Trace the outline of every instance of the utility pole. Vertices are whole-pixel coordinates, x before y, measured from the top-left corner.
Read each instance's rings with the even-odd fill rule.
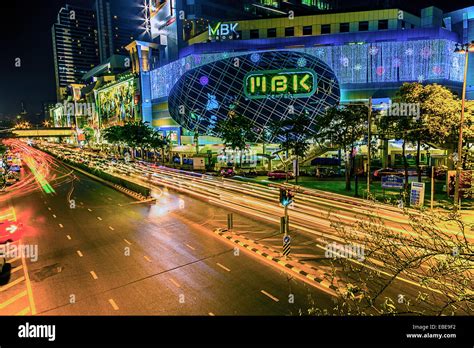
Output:
[[[460,200],[460,194],[459,196],[462,167],[462,154],[463,136],[464,114],[465,104],[466,90],[467,78],[468,62],[470,47],[474,48],[474,43],[465,45],[464,50],[465,57],[464,72],[463,86],[462,95],[461,116],[459,128],[458,154],[458,160],[456,166],[456,179],[455,183],[454,204],[454,211],[457,211],[460,206],[459,202]]]

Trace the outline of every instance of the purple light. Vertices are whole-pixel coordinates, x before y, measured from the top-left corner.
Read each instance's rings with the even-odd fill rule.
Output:
[[[208,76],[201,76],[199,80],[201,85],[204,86],[208,85],[209,81],[209,80]]]

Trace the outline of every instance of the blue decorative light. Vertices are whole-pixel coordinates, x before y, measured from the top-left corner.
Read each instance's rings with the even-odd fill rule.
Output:
[[[306,66],[307,65],[307,61],[303,56],[301,59],[300,57],[297,61],[297,63],[298,67],[302,68]]]
[[[254,63],[258,63],[260,60],[260,54],[256,53],[253,53],[251,56],[251,61]]]

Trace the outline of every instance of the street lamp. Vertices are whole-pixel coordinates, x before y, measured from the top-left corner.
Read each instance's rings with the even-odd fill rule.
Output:
[[[457,53],[464,54],[465,56],[464,73],[462,94],[461,116],[459,130],[458,153],[458,160],[456,164],[456,179],[455,183],[454,204],[454,211],[458,210],[459,200],[459,192],[461,175],[462,165],[462,151],[463,135],[464,115],[465,103],[466,91],[467,77],[468,65],[469,53],[474,51],[474,41],[471,41],[471,43],[463,44],[457,44],[454,52]]]

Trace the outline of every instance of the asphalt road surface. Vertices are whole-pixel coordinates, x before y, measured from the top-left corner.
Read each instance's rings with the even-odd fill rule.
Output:
[[[54,187],[55,194],[47,194],[38,190],[12,201],[18,219],[25,224],[24,245],[38,245],[38,258],[36,262],[26,259],[35,311],[39,315],[291,315],[306,314],[313,305],[330,309],[333,305],[332,297],[241,250],[237,253],[232,245],[214,235],[211,229],[225,226],[228,211],[199,200],[172,192],[163,191],[156,203],[138,203],[127,196],[78,173],[69,174],[78,178],[72,182],[67,180]],[[267,233],[272,226],[234,213],[234,224],[241,229],[246,228]],[[13,298],[18,289],[14,286],[3,292]],[[13,300],[8,307],[9,312],[18,312],[17,303]],[[55,170],[68,171],[60,166],[48,173],[50,177],[59,177]],[[70,204],[69,198],[74,200],[76,206]]]

